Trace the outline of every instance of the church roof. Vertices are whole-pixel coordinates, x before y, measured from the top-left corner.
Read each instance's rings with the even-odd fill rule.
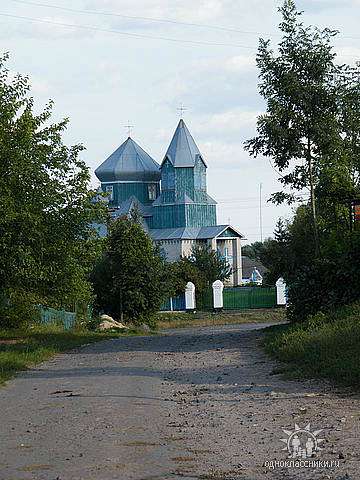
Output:
[[[194,167],[196,159],[199,155],[202,159],[202,157],[200,152],[183,119],[180,119],[179,123],[176,129],[173,137],[166,153],[164,160],[168,158],[174,167]]]
[[[113,213],[113,218],[116,218],[130,214],[133,208],[138,208],[141,214],[145,217],[152,216],[152,205],[144,205],[133,195],[127,199],[123,202],[120,205]]]
[[[160,180],[160,173],[159,166],[156,161],[141,148],[132,138],[128,137],[128,139],[107,158],[95,171],[96,176],[101,182],[124,181],[139,181],[144,182]]]
[[[244,236],[233,227],[229,225],[219,225],[215,226],[203,227],[198,228],[194,227],[171,228],[159,229],[152,229],[148,232],[154,241],[165,240],[191,239],[204,240],[209,239],[221,236],[227,229],[231,230],[232,236],[235,237],[244,238]]]

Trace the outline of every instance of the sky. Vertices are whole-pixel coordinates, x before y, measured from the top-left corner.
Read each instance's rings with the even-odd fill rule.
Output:
[[[279,40],[278,25],[280,21],[278,9],[282,2],[276,0],[0,0],[0,52],[8,51],[11,57],[8,66],[12,72],[20,72],[29,76],[36,105],[40,112],[50,98],[55,102],[54,122],[68,116],[70,123],[65,138],[66,144],[83,143],[86,148],[83,158],[93,172],[127,137],[126,124],[133,125],[132,136],[157,162],[161,163],[179,120],[181,103],[186,107],[183,117],[208,165],[208,193],[218,201],[218,224],[230,223],[246,236],[247,244],[260,239],[260,188],[261,184],[263,238],[271,236],[278,217],[291,218],[293,208],[267,203],[270,194],[281,189],[277,173],[266,158],[251,158],[244,148],[244,141],[256,135],[256,117],[264,111],[265,105],[258,92],[258,75],[255,59],[259,37],[270,39],[274,47]],[[297,7],[304,12],[304,23],[336,29],[340,32],[333,43],[340,63],[353,63],[360,58],[360,34],[358,30],[360,0],[297,0]],[[92,185],[98,186],[97,178],[92,174]]]

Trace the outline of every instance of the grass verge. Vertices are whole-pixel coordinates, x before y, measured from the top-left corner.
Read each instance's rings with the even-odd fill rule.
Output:
[[[159,313],[157,320],[158,329],[195,327],[230,324],[253,323],[280,322],[285,320],[285,309],[260,309],[258,310],[230,311],[220,313],[202,312],[197,312],[192,314],[177,312],[167,312]]]
[[[78,347],[82,345],[103,340],[131,334],[137,334],[135,330],[125,334],[113,333],[82,331],[75,331],[67,332],[55,326],[37,326],[27,330],[0,330],[0,384],[14,376],[18,371],[26,369],[36,364],[48,359],[58,353]]]
[[[265,349],[270,355],[286,364],[279,368],[276,373],[282,373],[291,378],[325,378],[339,385],[350,386],[359,389],[360,385],[360,304],[354,304],[326,314],[318,314],[310,318],[305,323],[270,327],[265,336]]]

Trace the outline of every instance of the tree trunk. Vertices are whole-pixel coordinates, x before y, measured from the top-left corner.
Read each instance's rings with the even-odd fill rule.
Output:
[[[123,299],[122,290],[120,290],[120,322],[123,323],[124,314],[123,313]]]
[[[315,194],[314,180],[313,169],[313,162],[311,154],[311,145],[310,138],[308,138],[307,151],[307,158],[309,174],[310,194],[311,209],[312,215],[313,226],[315,246],[316,255],[319,256],[320,252],[317,219],[316,205]]]

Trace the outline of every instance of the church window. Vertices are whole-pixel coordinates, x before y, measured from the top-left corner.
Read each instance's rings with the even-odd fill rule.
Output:
[[[175,174],[174,169],[169,161],[170,160],[166,160],[162,168],[162,174],[161,178],[162,184],[162,189],[165,190],[171,190],[175,188]]]
[[[109,198],[110,201],[113,201],[113,187],[112,185],[109,185],[105,186],[105,192],[109,194],[108,198]]]
[[[156,198],[156,184],[149,184],[148,187],[148,194],[149,200],[155,200]]]

